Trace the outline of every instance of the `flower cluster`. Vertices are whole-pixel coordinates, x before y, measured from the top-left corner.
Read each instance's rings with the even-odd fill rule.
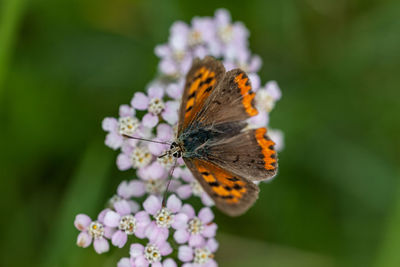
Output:
[[[136,92],[128,105],[120,105],[118,118],[104,118],[102,126],[107,133],[105,144],[111,148],[120,151],[116,161],[117,167],[122,171],[134,169],[137,178],[120,184],[115,195],[110,199],[108,207],[99,213],[97,220],[92,220],[89,216],[82,214],[76,215],[75,226],[80,232],[77,241],[78,246],[87,247],[92,243],[97,254],[110,250],[109,241],[114,247],[122,248],[130,241],[130,257],[122,258],[117,266],[177,266],[177,260],[184,266],[218,266],[213,256],[219,246],[215,238],[217,226],[213,221],[214,215],[210,208],[214,203],[186,167],[181,159],[178,160],[168,188],[170,195],[164,204],[162,196],[166,190],[170,171],[174,164],[174,159],[170,154],[160,158],[170,146],[165,143],[171,142],[175,135],[181,96],[183,92],[184,80],[193,60],[197,57],[202,58],[208,55],[214,56],[222,61],[226,69],[240,68],[247,72],[256,95],[256,105],[260,113],[248,121],[250,127],[266,127],[269,123],[269,114],[282,95],[276,82],[271,81],[262,86],[257,73],[261,66],[261,60],[257,55],[252,55],[248,47],[249,32],[241,22],[232,23],[229,13],[225,9],[216,10],[215,17],[195,17],[189,26],[183,22],[175,22],[171,28],[168,43],[157,46],[155,52],[160,59],[158,75],[148,86],[145,92]],[[269,135],[275,142],[278,151],[283,148],[283,135],[280,130],[269,130]],[[192,197],[199,197],[204,206],[197,213],[189,203],[181,203]],[[176,259],[169,257],[173,251],[172,247],[179,246]],[[150,142],[126,138],[126,135],[156,141]],[[137,200],[145,198],[140,205]]]

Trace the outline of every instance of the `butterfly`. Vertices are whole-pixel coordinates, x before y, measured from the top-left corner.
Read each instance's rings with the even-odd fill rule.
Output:
[[[226,72],[222,63],[211,56],[203,59],[195,59],[187,75],[179,113],[179,118],[176,138],[167,153],[176,158],[182,157],[186,165],[208,195],[214,200],[216,207],[228,215],[235,216],[241,215],[249,209],[257,199],[259,190],[255,182],[272,178],[277,172],[277,154],[274,148],[274,143],[266,134],[267,128],[248,129],[246,120],[258,114],[254,104],[255,94],[252,90],[249,78],[243,70],[236,69]]]

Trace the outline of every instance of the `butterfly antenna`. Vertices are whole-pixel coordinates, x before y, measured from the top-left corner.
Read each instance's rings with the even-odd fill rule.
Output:
[[[124,134],[122,136],[126,138],[138,140],[143,141],[151,142],[155,143],[164,144],[171,145],[171,143],[170,142],[158,141],[142,138],[135,137]]]
[[[165,207],[166,206],[166,202],[169,186],[171,182],[173,173],[175,168],[176,168],[177,162],[177,158],[175,158],[174,163],[171,169],[170,168],[169,177],[170,177],[167,183],[166,189],[164,193],[162,204],[162,207]]]

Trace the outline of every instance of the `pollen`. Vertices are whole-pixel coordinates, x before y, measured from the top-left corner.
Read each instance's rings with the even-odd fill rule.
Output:
[[[157,98],[153,98],[152,100],[151,98],[148,108],[149,112],[150,112],[155,115],[158,115],[164,110],[165,106],[164,102],[161,99]]]
[[[144,147],[136,147],[133,152],[131,158],[132,162],[132,166],[135,168],[145,167],[146,166],[151,162],[152,158],[152,156],[148,149]]]
[[[144,255],[146,259],[147,259],[150,264],[157,262],[159,262],[161,259],[161,254],[159,249],[156,245],[150,244],[149,244],[145,247],[145,251]]]
[[[104,229],[103,225],[99,222],[97,221],[95,221],[91,223],[88,228],[88,231],[91,236],[96,239],[102,238],[104,235]]]
[[[138,119],[134,117],[121,117],[120,119],[119,117],[118,126],[119,132],[122,136],[124,134],[127,135],[133,135],[139,126],[140,123]]]
[[[209,259],[213,258],[213,254],[206,248],[196,248],[195,250],[194,263],[199,264],[203,264],[207,263]]]
[[[118,228],[126,233],[126,234],[131,235],[133,234],[136,229],[137,223],[136,224],[136,219],[131,215],[124,215],[120,220]]]
[[[196,217],[192,219],[188,222],[188,231],[192,234],[198,234],[202,232],[204,228],[204,227],[200,219]]]
[[[158,211],[155,217],[156,222],[159,227],[168,228],[170,227],[173,221],[174,217],[174,215],[166,208],[162,208],[162,209]]]

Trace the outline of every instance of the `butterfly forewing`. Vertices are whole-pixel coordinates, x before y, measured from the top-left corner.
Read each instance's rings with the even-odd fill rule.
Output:
[[[234,174],[207,161],[196,159],[184,159],[187,166],[188,167],[207,193],[214,201],[217,207],[225,213],[232,216],[237,216],[243,213],[254,203],[258,196],[259,189],[254,183],[243,177]]]
[[[250,81],[245,72],[240,69],[235,69],[226,73],[223,79],[209,97],[201,110],[196,116],[195,120],[201,122],[205,125],[212,124],[217,124],[236,121],[242,121],[258,114],[258,112],[254,105],[254,100],[255,94],[252,90]]]
[[[225,69],[221,62],[218,61],[211,57],[207,57],[203,60],[195,59],[191,68],[188,73],[186,78],[185,87],[180,108],[180,113],[178,129],[178,136],[182,131],[182,129],[186,128],[195,118],[198,113],[203,107],[206,100],[213,91],[225,73]]]

